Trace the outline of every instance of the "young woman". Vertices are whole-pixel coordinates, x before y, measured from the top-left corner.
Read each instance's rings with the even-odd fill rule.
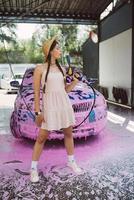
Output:
[[[74,79],[68,86],[65,82],[65,69],[57,62],[61,55],[61,50],[55,36],[53,38],[45,42],[43,46],[43,52],[46,58],[46,62],[35,67],[33,78],[34,84],[34,106],[36,119],[35,120],[36,124],[40,127],[39,133],[36,140],[33,151],[31,167],[30,174],[30,178],[31,182],[35,182],[39,181],[38,171],[37,166],[44,144],[46,141],[50,130],[58,130],[62,129],[64,134],[64,142],[68,157],[68,166],[76,173],[81,173],[81,168],[77,164],[74,157],[74,144],[72,132],[72,127],[75,123],[75,118],[73,109],[69,98],[67,93],[71,91],[75,86],[78,82],[78,79],[74,77]],[[40,86],[42,87],[43,92],[43,96],[42,113],[40,110]]]

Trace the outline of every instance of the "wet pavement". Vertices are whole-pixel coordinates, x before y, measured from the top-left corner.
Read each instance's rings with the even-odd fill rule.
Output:
[[[97,136],[92,136],[86,139],[75,140],[75,152],[76,158],[79,164],[83,169],[84,173],[78,176],[73,173],[66,165],[67,159],[63,141],[47,141],[42,154],[40,158],[39,165],[40,179],[39,183],[31,184],[29,180],[29,170],[31,162],[31,158],[34,142],[26,139],[15,139],[12,135],[9,128],[10,116],[13,109],[13,103],[16,95],[12,95],[0,94],[0,116],[1,114],[0,123],[0,200],[17,200],[21,199],[26,200],[50,200],[48,199],[57,200],[134,200],[134,121],[134,113],[129,110],[114,106],[109,106],[108,111],[108,122],[106,128]]]

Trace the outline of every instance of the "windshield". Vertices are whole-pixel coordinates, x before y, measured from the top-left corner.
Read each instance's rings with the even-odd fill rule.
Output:
[[[14,77],[16,79],[22,79],[23,78],[23,74],[15,74]]]

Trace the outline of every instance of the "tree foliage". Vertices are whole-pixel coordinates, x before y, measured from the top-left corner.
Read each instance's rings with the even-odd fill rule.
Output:
[[[12,42],[15,43],[16,41],[16,33],[15,32],[16,28],[16,24],[10,23],[1,23],[0,26],[0,42],[4,42],[4,41],[8,42]]]
[[[42,52],[42,44],[48,39],[54,36],[55,35],[59,35],[62,52],[62,56],[61,60],[64,65],[66,62],[65,55],[70,54],[73,58],[74,56],[74,62],[78,61],[77,57],[79,56],[80,58],[81,54],[82,46],[82,42],[78,40],[78,26],[76,25],[41,25],[38,29],[38,30],[34,32],[32,38],[27,40],[23,40],[19,41],[15,34],[16,26],[17,25],[12,24],[8,24],[8,27],[5,28],[1,28],[3,29],[3,33],[4,34],[0,33],[0,40],[1,42],[6,41],[8,44],[7,50],[10,60],[11,63],[40,63],[44,62],[44,56]],[[1,44],[0,53],[1,54],[0,63],[2,63],[7,62],[6,57],[4,53],[4,49],[2,45]]]

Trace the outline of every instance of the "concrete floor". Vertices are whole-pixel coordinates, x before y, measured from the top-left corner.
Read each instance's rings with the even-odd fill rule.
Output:
[[[109,105],[108,108],[108,120],[107,127],[97,136],[92,136],[85,140],[75,140],[75,152],[76,158],[79,164],[84,170],[84,174],[77,176],[66,166],[66,153],[63,141],[47,142],[45,146],[39,162],[40,182],[32,185],[29,180],[29,171],[33,146],[34,142],[22,139],[15,139],[11,134],[9,127],[10,116],[13,109],[13,105],[16,95],[8,95],[1,93],[0,96],[0,172],[0,200],[47,200],[51,199],[54,200],[134,200],[134,120],[134,115],[132,111],[118,107]]]

